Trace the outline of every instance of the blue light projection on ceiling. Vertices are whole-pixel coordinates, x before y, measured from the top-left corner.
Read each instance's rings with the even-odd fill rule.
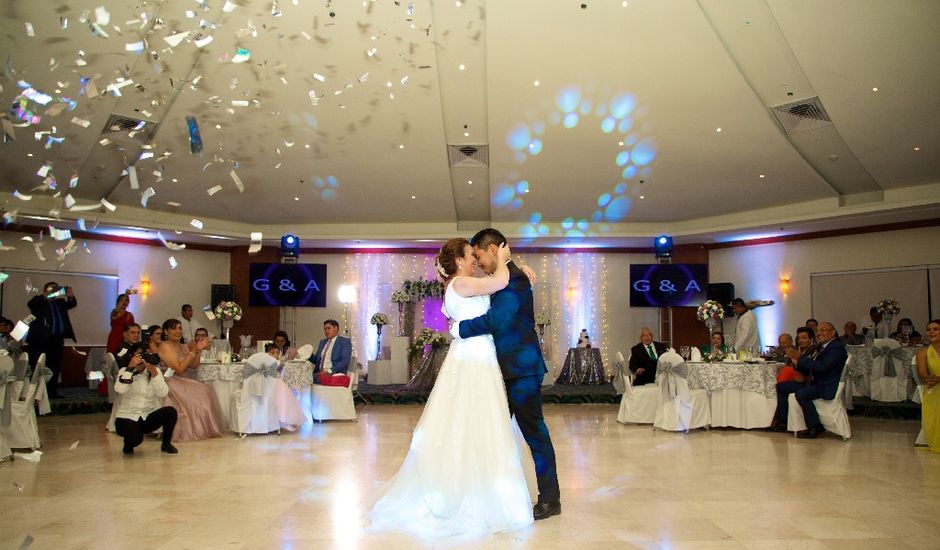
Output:
[[[581,125],[594,126],[617,145],[617,151],[611,160],[610,189],[582,204],[572,204],[572,215],[559,222],[544,220],[540,211],[526,214],[525,223],[518,235],[525,240],[548,236],[580,237],[603,235],[610,232],[609,224],[620,222],[628,217],[638,192],[639,179],[649,175],[657,155],[656,144],[651,138],[635,130],[636,120],[639,116],[637,100],[634,95],[626,92],[596,93],[579,86],[567,86],[557,92],[552,103],[548,104],[542,112],[512,126],[506,135],[505,142],[518,169],[506,175],[495,185],[492,195],[492,206],[497,209],[524,212],[526,194],[530,188],[536,189],[540,183],[525,174],[525,164],[530,158],[552,153],[552,136]]]

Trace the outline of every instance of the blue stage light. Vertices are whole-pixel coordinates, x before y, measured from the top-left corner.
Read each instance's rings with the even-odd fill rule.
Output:
[[[300,239],[294,235],[290,234],[284,234],[281,239],[281,253],[282,257],[298,257],[300,250]]]

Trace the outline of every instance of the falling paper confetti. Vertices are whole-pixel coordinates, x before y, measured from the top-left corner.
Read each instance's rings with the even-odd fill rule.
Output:
[[[136,170],[135,166],[128,166],[127,170],[130,186],[132,190],[139,190],[139,184]]]
[[[203,229],[204,224],[203,223],[203,222],[195,218],[191,220],[190,225],[197,229]]]
[[[141,194],[141,203],[144,208],[147,208],[147,204],[150,198],[154,196],[156,193],[153,187],[149,187]]]
[[[72,123],[80,126],[84,128],[88,128],[91,122],[77,117],[73,117],[71,120]]]
[[[182,250],[186,248],[186,244],[181,244],[168,241],[163,237],[162,233],[158,232],[157,235],[158,239],[162,242],[165,247],[171,250],[176,251]]]
[[[19,199],[19,200],[28,201],[32,199],[32,195],[27,195],[21,194],[18,190],[14,190],[13,197]]]
[[[186,118],[190,139],[190,147],[191,153],[197,153],[202,152],[203,146],[198,127],[195,117],[191,116],[186,117]]]
[[[49,233],[51,237],[55,240],[60,241],[67,240],[71,239],[71,234],[69,230],[63,230],[55,228],[56,227],[49,226]]]
[[[4,283],[9,277],[9,274],[2,272],[0,272],[0,284]]]
[[[70,447],[70,450],[74,450],[78,447],[79,443],[79,441],[75,441]]]
[[[215,194],[223,188],[221,185],[217,185],[208,189],[207,192],[209,196],[213,196]]]
[[[249,50],[244,48],[237,48],[236,53],[233,57],[231,61],[233,63],[242,63],[247,61],[250,59],[251,55]]]
[[[262,249],[263,232],[251,232],[250,235],[251,243],[248,250],[248,254],[253,254],[258,252]]]
[[[168,260],[170,265],[171,269],[175,269],[176,268],[178,264],[175,258],[171,256]],[[167,372],[172,372],[172,369],[167,369]],[[169,375],[172,376],[172,374]]]
[[[25,22],[25,27],[27,36],[31,37],[35,37],[35,34],[33,26],[30,22]]]
[[[228,13],[232,12],[232,11],[238,6],[229,0],[226,0],[225,4],[223,6],[223,12]]]
[[[242,181],[239,177],[234,170],[230,171],[230,175],[240,193],[244,193],[244,185]]]
[[[189,36],[190,32],[186,31],[187,32],[182,32],[165,37],[164,36],[164,41],[172,47],[176,47],[184,40]]]
[[[200,48],[202,48],[207,45],[213,41],[213,36],[210,35],[194,41],[195,45]]]
[[[105,199],[103,197],[100,201],[100,204],[110,211],[112,212],[116,211],[116,206],[111,203]]]

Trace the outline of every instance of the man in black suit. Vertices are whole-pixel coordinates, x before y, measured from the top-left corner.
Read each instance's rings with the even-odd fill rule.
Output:
[[[69,339],[76,340],[67,310],[76,308],[77,302],[71,287],[60,288],[56,282],[49,282],[44,285],[42,293],[30,299],[27,305],[31,313],[35,318],[30,324],[26,339],[30,367],[34,367],[41,354],[46,353],[45,365],[52,371],[52,377],[47,384],[49,398],[58,397],[58,384],[64,340]]]
[[[815,438],[825,432],[813,402],[816,399],[831,400],[835,398],[843,369],[847,359],[846,347],[836,337],[836,330],[831,322],[823,322],[818,325],[817,336],[817,346],[815,356],[801,355],[800,350],[795,348],[787,351],[787,355],[796,370],[807,377],[806,384],[795,382],[785,382],[777,384],[778,405],[774,421],[775,425],[786,425],[788,414],[788,396],[793,393],[803,412],[807,429],[797,433],[797,438]]]
[[[635,374],[635,378],[633,382],[634,386],[642,385],[655,382],[657,360],[660,356],[667,351],[665,344],[653,341],[653,333],[649,327],[642,327],[640,335],[640,343],[632,347],[629,363],[629,370]]]

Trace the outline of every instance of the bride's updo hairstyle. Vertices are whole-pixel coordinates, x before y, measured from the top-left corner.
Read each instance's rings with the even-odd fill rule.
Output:
[[[445,281],[454,276],[458,269],[456,259],[463,258],[465,247],[469,246],[469,242],[463,238],[455,238],[446,242],[440,250],[435,262],[435,268],[440,278]]]

